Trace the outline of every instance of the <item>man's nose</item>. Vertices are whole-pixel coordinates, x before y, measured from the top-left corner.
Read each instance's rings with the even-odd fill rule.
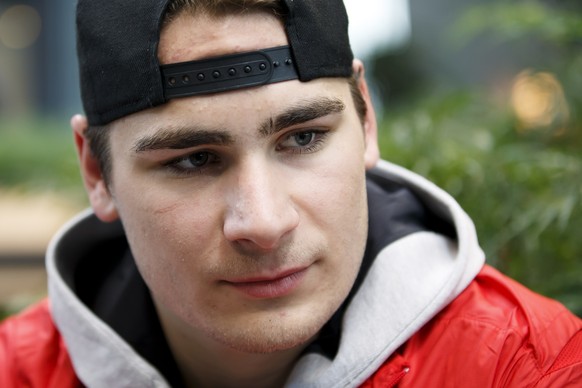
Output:
[[[233,176],[226,194],[227,208],[224,224],[224,234],[227,240],[239,243],[247,247],[257,247],[263,250],[275,249],[280,243],[282,238],[297,227],[299,223],[299,214],[292,200],[291,189],[291,182],[286,182],[282,174],[278,173],[275,168],[260,158],[243,162],[238,167]]]

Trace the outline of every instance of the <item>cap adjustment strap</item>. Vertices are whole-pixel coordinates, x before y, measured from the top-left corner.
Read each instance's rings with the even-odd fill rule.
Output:
[[[222,56],[200,60],[164,65],[160,67],[162,75],[164,93],[165,99],[194,95],[214,93],[284,81],[298,78],[289,45],[249,52]]]

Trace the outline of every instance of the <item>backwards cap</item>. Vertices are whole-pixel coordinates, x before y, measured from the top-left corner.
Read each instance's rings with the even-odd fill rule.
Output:
[[[82,101],[90,125],[103,125],[127,115],[165,103],[171,98],[192,95],[213,93],[293,79],[298,79],[304,82],[323,77],[347,77],[351,75],[353,55],[349,43],[347,14],[342,0],[281,0],[288,12],[284,17],[289,46],[285,46],[194,61],[161,66],[156,55],[161,27],[169,0],[113,0],[109,1],[79,0],[77,8],[77,43]]]

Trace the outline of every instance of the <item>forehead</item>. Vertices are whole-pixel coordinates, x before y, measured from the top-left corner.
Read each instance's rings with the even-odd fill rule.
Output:
[[[168,64],[207,58],[211,57],[279,46],[288,44],[287,39],[282,21],[268,13],[256,11],[240,14],[216,17],[212,17],[202,14],[194,16],[183,12],[164,27],[161,32],[158,50],[158,57],[161,64]]]

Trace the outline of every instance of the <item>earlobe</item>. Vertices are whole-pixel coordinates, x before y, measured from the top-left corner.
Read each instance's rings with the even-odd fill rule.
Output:
[[[88,194],[89,194],[89,200],[96,215],[102,222],[111,222],[118,219],[118,214],[112,197],[103,180],[99,180]]]
[[[88,123],[86,118],[80,115],[74,115],[71,120],[71,126],[79,161],[82,178],[86,190],[92,207],[97,217],[105,222],[110,222],[118,219],[118,215],[113,198],[104,180],[98,160],[93,155],[90,149],[88,141],[85,136],[85,132],[88,127]]]
[[[366,113],[363,124],[364,128],[366,146],[364,158],[366,170],[367,169],[373,168],[377,163],[380,157],[377,134],[377,122],[374,109],[365,77],[365,69],[363,63],[358,59],[354,59],[353,64],[353,71],[357,78],[358,86],[366,105]]]

